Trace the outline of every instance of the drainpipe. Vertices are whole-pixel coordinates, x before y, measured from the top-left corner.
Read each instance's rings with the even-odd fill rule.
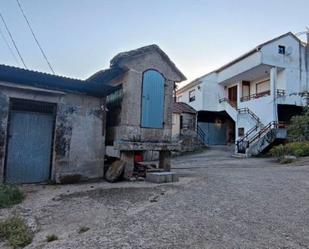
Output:
[[[273,105],[273,120],[271,121],[278,121],[277,106],[277,67],[272,67],[270,71],[270,88],[271,94]]]

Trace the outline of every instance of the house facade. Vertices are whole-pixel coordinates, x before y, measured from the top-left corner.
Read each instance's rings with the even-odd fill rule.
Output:
[[[307,105],[307,99],[303,98],[299,93],[308,91],[308,82],[309,74],[308,70],[309,50],[308,44],[301,41],[293,33],[289,32],[264,43],[240,57],[216,70],[195,80],[177,91],[177,100],[188,103],[198,111],[198,124],[208,135],[205,143],[212,144],[226,144],[233,141],[237,144],[236,151],[250,155],[254,155],[260,153],[276,140],[285,139],[286,133],[283,124],[288,122],[292,116],[300,112],[302,106]]]
[[[119,54],[111,60],[110,68],[98,72],[85,80],[80,80],[2,65],[0,65],[0,182],[15,183],[34,183],[52,181],[67,183],[104,177],[104,162],[108,151],[116,152],[115,158],[120,158],[126,162],[125,175],[129,179],[133,172],[135,154],[150,151],[160,151],[160,166],[168,170],[170,166],[170,152],[178,147],[172,143],[172,115],[173,91],[175,83],[184,80],[185,76],[180,72],[164,52],[156,44]]]

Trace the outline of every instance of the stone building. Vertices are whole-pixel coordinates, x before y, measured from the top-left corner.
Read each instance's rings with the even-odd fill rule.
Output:
[[[172,140],[178,143],[181,147],[179,152],[185,152],[198,150],[203,147],[203,141],[200,137],[198,133],[197,120],[197,112],[194,108],[187,104],[182,102],[175,102],[173,105],[173,117]]]
[[[0,182],[27,183],[46,182],[50,180],[61,183],[100,178],[104,176],[104,160],[107,148],[127,162],[126,175],[130,177],[134,164],[134,152],[139,151],[156,150],[161,151],[161,166],[168,168],[170,151],[176,148],[171,142],[172,124],[172,105],[174,84],[185,79],[184,75],[180,72],[163,51],[157,45],[152,45],[125,53],[121,53],[112,59],[110,68],[96,73],[86,80],[79,80],[12,67],[0,64]]]

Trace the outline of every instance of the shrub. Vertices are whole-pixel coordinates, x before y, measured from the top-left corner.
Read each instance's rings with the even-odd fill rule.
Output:
[[[21,203],[24,198],[24,196],[22,192],[21,192],[19,188],[13,185],[0,184],[0,208],[10,207],[16,204]]]
[[[298,157],[309,156],[309,141],[304,141],[306,142],[294,142],[288,143],[284,145],[280,145],[273,147],[270,151],[271,155],[277,158],[279,159],[277,160],[281,160],[285,157],[283,156],[292,155]]]
[[[303,114],[292,117],[290,125],[288,127],[288,136],[291,141],[308,141],[309,139],[309,107],[305,108]]]
[[[0,238],[2,238],[6,239],[13,248],[17,248],[24,247],[28,245],[32,242],[33,236],[33,234],[24,222],[23,220],[17,217],[12,217],[0,222]]]
[[[55,234],[50,234],[52,235],[47,235],[46,238],[47,242],[51,242],[59,239],[58,238]]]

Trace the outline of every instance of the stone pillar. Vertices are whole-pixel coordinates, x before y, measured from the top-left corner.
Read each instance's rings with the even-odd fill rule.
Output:
[[[272,98],[273,106],[273,121],[277,121],[278,120],[277,109],[277,67],[272,67],[270,71],[270,94]]]
[[[134,166],[134,151],[121,151],[120,154],[120,159],[125,162],[124,177],[124,179],[128,180],[133,176]]]
[[[171,152],[169,151],[160,151],[159,154],[159,167],[160,169],[164,169],[164,171],[170,171],[171,169]]]

